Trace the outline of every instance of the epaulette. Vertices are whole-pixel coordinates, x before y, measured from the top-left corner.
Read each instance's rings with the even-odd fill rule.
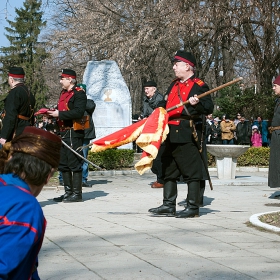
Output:
[[[75,90],[80,91],[84,91],[84,89],[80,87],[76,86],[75,89]]]
[[[205,83],[201,80],[198,78],[194,78],[193,81],[200,86],[203,86]]]

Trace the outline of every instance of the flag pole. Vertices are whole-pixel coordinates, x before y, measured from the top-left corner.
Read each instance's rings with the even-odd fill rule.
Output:
[[[208,91],[201,94],[197,96],[198,99],[202,98],[212,93],[222,89],[233,84],[238,82],[242,80],[243,78],[244,77],[240,77],[231,81],[221,85]],[[189,103],[189,100],[187,100],[167,109],[166,111],[169,112],[173,110],[178,108],[179,107],[183,106]]]

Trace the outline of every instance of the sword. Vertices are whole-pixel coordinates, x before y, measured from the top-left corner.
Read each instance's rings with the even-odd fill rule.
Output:
[[[62,140],[61,139],[62,144],[66,147],[76,155],[81,158],[85,161],[90,164],[94,167],[98,168],[98,169],[102,170],[102,168],[88,160],[88,159],[85,158],[73,149],[67,144]]]

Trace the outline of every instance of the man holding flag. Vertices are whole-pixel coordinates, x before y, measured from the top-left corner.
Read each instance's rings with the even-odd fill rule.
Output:
[[[168,122],[169,130],[166,141],[166,148],[162,156],[163,171],[164,179],[163,204],[156,208],[152,208],[148,211],[157,215],[175,216],[176,210],[177,186],[177,180],[181,175],[188,186],[187,204],[185,209],[177,214],[176,217],[181,218],[187,218],[199,216],[199,204],[200,182],[203,178],[202,171],[204,167],[201,152],[200,141],[202,129],[202,115],[212,113],[214,106],[210,95],[198,98],[199,95],[209,90],[208,86],[201,80],[195,77],[195,69],[196,61],[194,56],[189,52],[180,50],[175,53],[173,68],[176,78],[171,84],[168,89],[163,102],[159,103],[159,107],[164,107],[169,113],[169,118]],[[187,101],[188,99],[189,103],[174,110],[167,110],[178,104]]]

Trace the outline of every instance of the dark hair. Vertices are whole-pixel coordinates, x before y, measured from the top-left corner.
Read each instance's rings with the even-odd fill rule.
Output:
[[[17,175],[21,178],[27,183],[36,186],[40,186],[46,183],[48,177],[52,170],[52,166],[44,161],[36,157],[23,153],[19,152],[15,152],[9,160],[5,164],[3,173],[6,174],[13,173]]]

